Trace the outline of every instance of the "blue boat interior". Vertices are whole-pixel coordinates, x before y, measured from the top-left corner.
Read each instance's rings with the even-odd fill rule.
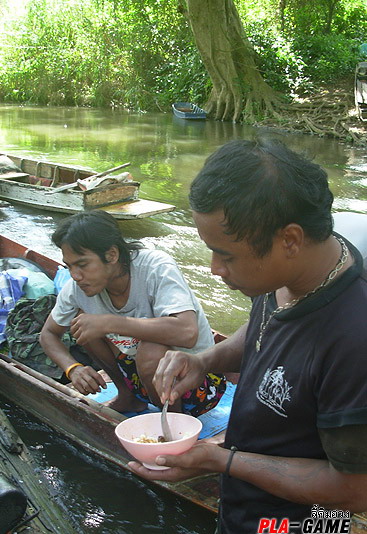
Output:
[[[208,412],[200,416],[199,417],[203,425],[199,438],[200,439],[211,437],[226,429],[228,422],[234,394],[235,392],[236,386],[230,382],[227,382],[227,387],[225,392],[217,406]],[[100,403],[108,401],[117,395],[117,387],[111,382],[109,382],[106,389],[99,393],[87,395],[88,397]],[[134,412],[125,412],[123,415],[131,417],[145,413],[156,412],[161,411],[156,407],[150,404],[149,403],[148,409],[138,414]]]

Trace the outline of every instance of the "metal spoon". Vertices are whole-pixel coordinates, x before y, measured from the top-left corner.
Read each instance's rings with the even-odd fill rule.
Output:
[[[169,398],[168,397],[163,406],[163,407],[161,415],[161,424],[163,436],[165,442],[172,441],[173,441],[172,434],[168,423],[167,416],[167,411],[169,402]],[[176,378],[174,378],[172,385],[172,389],[176,381]]]
[[[164,404],[161,415],[161,424],[164,442],[172,441],[172,435],[167,419],[168,399],[167,399]]]

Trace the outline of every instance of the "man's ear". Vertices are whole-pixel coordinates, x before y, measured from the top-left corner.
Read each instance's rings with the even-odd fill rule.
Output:
[[[289,258],[293,258],[297,256],[303,246],[304,242],[304,232],[301,226],[295,223],[291,223],[286,226],[280,230],[282,242],[282,245],[286,253]]]
[[[107,250],[105,254],[105,258],[107,263],[111,263],[113,264],[118,262],[119,260],[119,251],[117,247],[113,245],[114,246],[111,246],[109,250]]]

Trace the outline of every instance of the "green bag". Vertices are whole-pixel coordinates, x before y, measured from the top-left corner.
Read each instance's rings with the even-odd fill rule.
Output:
[[[14,308],[8,314],[5,333],[11,355],[15,360],[19,361],[35,370],[55,379],[60,379],[63,374],[62,369],[57,366],[44,352],[39,342],[39,336],[42,328],[48,316],[56,303],[56,295],[45,295],[36,299],[28,299],[22,298],[18,300]],[[69,332],[66,332],[61,339],[69,350],[76,342]]]

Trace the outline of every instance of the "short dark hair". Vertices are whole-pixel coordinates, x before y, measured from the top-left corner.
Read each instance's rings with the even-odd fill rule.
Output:
[[[292,151],[280,142],[272,140],[259,139],[255,141],[241,140],[234,140],[222,146],[207,159],[202,169],[191,184],[189,199],[193,210],[202,213],[208,213],[222,209],[225,217],[224,226],[229,235],[235,234],[237,240],[246,239],[256,254],[260,257],[265,256],[271,250],[274,236],[277,231],[291,223],[299,224],[310,239],[319,243],[326,240],[332,232],[333,224],[331,209],[333,195],[329,188],[326,173],[320,166]]]
[[[129,272],[132,258],[132,252],[144,247],[139,241],[126,242],[122,235],[118,223],[114,217],[108,213],[102,210],[93,210],[78,213],[62,220],[52,236],[52,240],[55,245],[60,248],[65,244],[69,245],[74,252],[81,254],[86,250],[90,250],[98,255],[103,262],[107,264],[106,253],[113,245],[118,248],[120,255],[119,260],[124,269],[124,273]]]

